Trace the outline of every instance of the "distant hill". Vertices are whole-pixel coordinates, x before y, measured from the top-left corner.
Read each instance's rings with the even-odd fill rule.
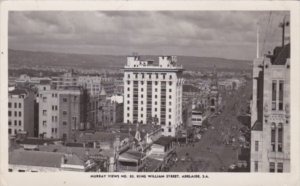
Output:
[[[119,69],[123,67],[126,63],[126,56],[108,55],[102,55],[80,54],[59,53],[51,52],[35,52],[31,51],[17,50],[9,49],[8,57],[9,65],[16,66],[22,66],[26,65],[28,67],[38,66],[67,67],[87,69]],[[212,68],[215,64],[218,69],[243,70],[250,70],[252,62],[244,60],[236,60],[219,58],[207,57],[181,56],[177,56],[178,63],[183,65],[184,69],[189,70],[201,70],[208,68]],[[148,59],[157,60],[157,56],[142,56],[142,58]]]

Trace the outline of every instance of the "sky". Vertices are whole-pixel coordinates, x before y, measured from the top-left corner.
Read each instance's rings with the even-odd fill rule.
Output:
[[[16,11],[9,13],[8,45],[10,49],[38,51],[47,51],[67,53],[101,54],[108,55],[130,55],[133,53],[137,53],[141,55],[177,55],[211,57],[218,57],[222,58],[252,60],[256,57],[257,35],[257,28],[259,28],[260,42],[260,52],[265,53],[276,45],[280,45],[281,39],[281,30],[278,26],[288,12],[252,11]]]

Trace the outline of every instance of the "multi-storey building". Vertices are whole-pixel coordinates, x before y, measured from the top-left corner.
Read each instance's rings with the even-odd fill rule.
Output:
[[[127,64],[124,68],[124,123],[138,123],[145,124],[151,121],[155,118],[156,123],[162,126],[163,134],[169,136],[175,136],[177,129],[182,125],[182,88],[183,82],[182,73],[183,69],[182,66],[177,66],[177,60],[175,56],[165,56],[159,57],[158,65],[154,65],[154,61],[142,61],[139,56],[127,57]]]
[[[14,136],[20,132],[26,132],[28,136],[34,136],[34,110],[35,98],[34,93],[28,90],[24,89],[16,89],[14,90],[9,92],[8,113],[8,132],[10,136]]]
[[[79,76],[78,79],[78,85],[81,86],[87,90],[89,95],[91,96],[95,96],[100,94],[101,91],[101,87],[102,77],[98,76]]]
[[[251,136],[251,172],[290,172],[290,91],[290,43],[281,47],[276,47],[274,50],[273,55],[268,55],[265,57],[255,59],[253,65],[253,93],[251,117],[251,123],[252,127]]]
[[[45,85],[42,90],[39,91],[39,134],[47,138],[63,138],[67,139],[71,138],[72,132],[83,128],[81,121],[82,103],[81,101],[82,97],[82,91],[79,89],[75,89],[67,90],[69,89],[61,90],[57,90],[51,89],[50,85],[45,89]]]
[[[54,88],[58,89],[62,89],[66,87],[74,87],[78,86],[78,77],[73,75],[73,73],[71,72],[67,73],[64,74],[64,75],[57,77],[52,77],[52,82],[51,82]]]

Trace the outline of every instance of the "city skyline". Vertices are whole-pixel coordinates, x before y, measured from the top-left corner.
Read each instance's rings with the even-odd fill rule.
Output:
[[[9,48],[21,50],[44,51],[68,53],[104,54],[117,55],[129,55],[135,52],[144,55],[176,55],[214,57],[234,59],[252,60],[256,55],[256,43],[257,39],[256,35],[257,23],[260,23],[260,35],[261,54],[266,53],[268,49],[280,44],[280,31],[277,24],[284,16],[288,16],[287,12],[247,11],[145,11],[74,11],[70,12],[58,11],[44,11],[42,12],[11,12],[9,18]],[[263,33],[266,30],[273,33],[267,36]]]

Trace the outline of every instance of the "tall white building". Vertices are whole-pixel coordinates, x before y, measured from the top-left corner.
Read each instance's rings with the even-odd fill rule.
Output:
[[[162,126],[163,135],[168,136],[175,136],[177,130],[182,123],[182,90],[183,80],[182,75],[183,67],[177,65],[177,58],[174,56],[163,56],[159,57],[158,65],[154,65],[154,61],[143,61],[137,56],[127,57],[127,63],[124,68],[124,123],[137,123],[145,124],[150,122],[154,122],[157,124]]]

